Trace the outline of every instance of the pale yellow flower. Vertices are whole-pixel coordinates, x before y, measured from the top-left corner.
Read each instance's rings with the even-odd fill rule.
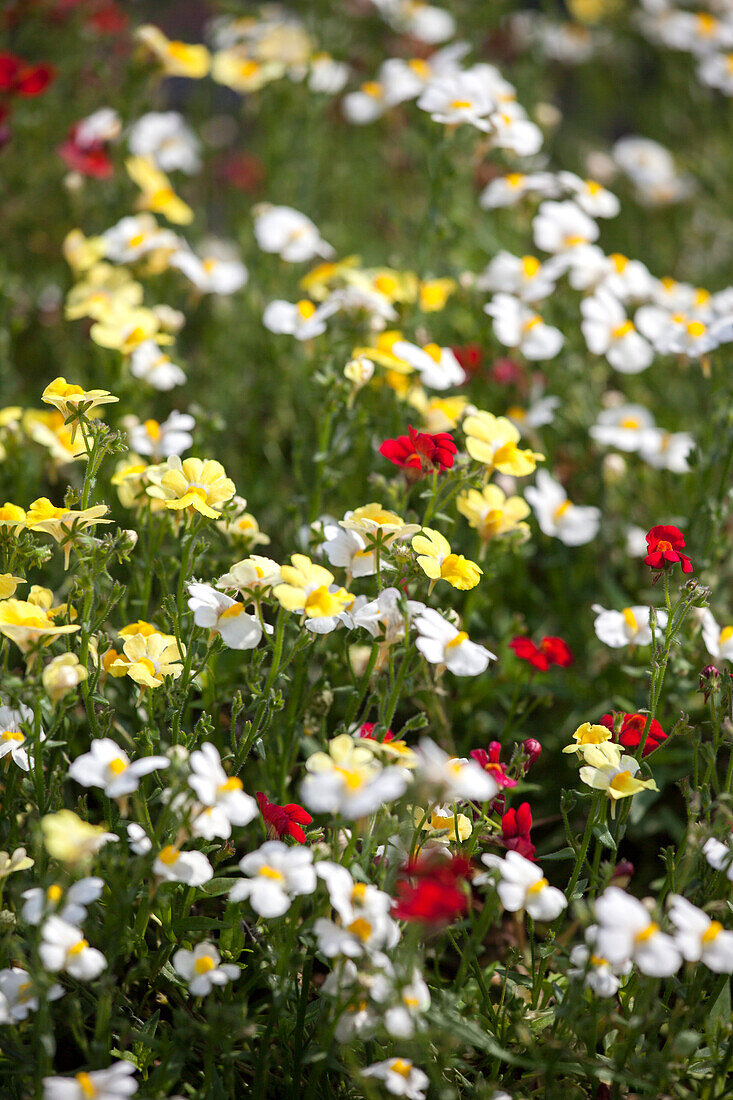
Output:
[[[24,578],[16,577],[9,573],[0,573],[0,599],[6,599],[14,595],[19,584],[23,584],[27,583]]]
[[[165,74],[172,76],[181,76],[196,79],[204,78],[210,70],[210,57],[209,52],[204,45],[192,45],[177,41],[170,41],[157,26],[146,24],[136,29],[136,36],[155,56],[162,64]]]
[[[469,818],[462,814],[454,814],[448,806],[438,805],[433,807],[428,811],[420,807],[412,807],[412,815],[415,826],[428,833],[429,840],[444,845],[465,841],[472,835],[472,824]],[[435,836],[436,832],[444,835]]]
[[[213,57],[211,74],[214,81],[240,93],[247,93],[259,90],[267,84],[283,76],[286,68],[282,63],[275,61],[260,62],[252,58],[245,47],[237,46],[217,52]]]
[[[156,167],[152,160],[141,156],[133,156],[126,159],[125,166],[132,181],[140,188],[141,194],[137,208],[161,214],[170,222],[180,225],[187,225],[193,221],[194,213],[190,206],[176,194],[168,177]]]
[[[33,866],[35,861],[31,858],[27,856],[25,848],[21,847],[16,849],[10,854],[6,851],[0,851],[0,880],[8,876],[13,873],[28,869]]]
[[[471,489],[459,495],[456,502],[457,509],[468,521],[471,527],[477,530],[483,542],[514,531],[519,531],[525,536],[529,534],[529,526],[522,521],[530,514],[529,505],[519,496],[507,497],[497,485],[488,484],[481,490]]]
[[[125,267],[118,267],[105,262],[95,264],[86,274],[85,278],[74,286],[67,295],[65,309],[65,317],[72,320],[88,317],[98,321],[103,320],[113,312],[126,311],[139,307],[143,300],[143,286],[133,278]]]
[[[232,498],[235,492],[234,482],[227,477],[223,466],[217,461],[194,458],[181,459],[177,456],[171,456],[165,465],[148,469],[148,475],[153,483],[147,490],[148,495],[155,499],[164,500],[166,508],[177,511],[196,512],[210,519],[221,519],[222,512],[216,509]]]
[[[80,664],[77,656],[72,653],[64,653],[54,658],[44,667],[42,675],[42,683],[47,695],[52,702],[57,702],[81,683],[87,679],[88,675],[87,670]]]
[[[74,510],[54,506],[48,498],[39,498],[30,505],[26,517],[26,524],[29,530],[40,531],[48,534],[64,548],[64,568],[68,569],[70,554],[75,536],[89,527],[102,523],[106,524],[113,521],[101,518],[108,512],[108,506],[104,504],[97,505],[81,510]]]
[[[56,637],[77,631],[81,628],[77,624],[56,625],[48,611],[34,603],[12,599],[0,600],[0,633],[10,638],[25,653],[33,646],[39,643],[45,646],[50,645]]]
[[[119,839],[113,834],[106,832],[103,826],[94,826],[84,821],[70,810],[62,810],[56,813],[46,815],[41,820],[45,848],[53,858],[72,865],[88,859],[109,841]]]
[[[291,556],[292,565],[283,565],[280,570],[283,582],[275,586],[273,594],[287,611],[301,611],[310,618],[320,618],[337,616],[352,604],[354,597],[343,588],[337,588],[333,593],[328,590],[334,583],[334,576],[329,570],[312,562],[306,555],[295,554]]]
[[[520,438],[519,430],[505,417],[497,417],[485,411],[479,411],[463,420],[463,429],[467,437],[466,447],[470,456],[487,467],[487,471],[495,470],[515,476],[526,476],[534,471],[538,462],[543,460],[544,456],[529,450],[520,450],[517,445]]]
[[[119,677],[127,675],[142,687],[153,688],[159,687],[167,675],[176,680],[184,672],[181,662],[185,655],[185,647],[179,645],[175,639],[169,635],[157,633],[146,635],[137,633],[125,640],[122,655],[118,655],[109,664],[105,664],[112,676]]]

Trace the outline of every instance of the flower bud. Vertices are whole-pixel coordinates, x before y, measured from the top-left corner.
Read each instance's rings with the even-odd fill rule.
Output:
[[[612,884],[625,889],[635,872],[635,867],[630,861],[625,860],[618,863],[614,869],[611,878]]]
[[[524,766],[525,775],[539,757],[542,751],[542,747],[538,740],[534,738],[528,738],[523,743],[523,749],[528,758]]]
[[[704,695],[705,702],[707,702],[711,694],[715,694],[720,688],[720,673],[717,667],[713,665],[707,665],[702,670],[699,677],[699,689]]]
[[[70,653],[64,653],[52,659],[45,667],[42,674],[43,687],[50,700],[55,703],[87,679],[88,674],[86,669],[80,665],[77,655]]]

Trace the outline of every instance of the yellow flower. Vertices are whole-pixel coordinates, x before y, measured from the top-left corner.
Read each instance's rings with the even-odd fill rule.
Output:
[[[284,565],[279,569],[284,583],[274,586],[273,594],[287,611],[301,611],[310,618],[319,618],[336,616],[350,606],[354,597],[343,588],[338,588],[333,593],[328,590],[334,583],[334,576],[330,571],[312,562],[306,555],[295,554],[291,556],[292,565]]]
[[[418,279],[414,272],[399,271],[389,268],[379,268],[366,270],[348,270],[344,272],[344,279],[347,284],[368,292],[376,292],[384,296],[391,302],[414,302],[418,292]]]
[[[644,780],[635,778],[640,766],[638,761],[633,756],[621,755],[613,760],[598,761],[580,768],[579,774],[582,781],[594,789],[603,790],[611,801],[611,812],[614,817],[617,800],[630,797],[645,790],[657,791],[658,787],[653,779]]]
[[[86,391],[80,386],[68,383],[64,377],[58,377],[45,388],[41,398],[43,402],[54,406],[66,420],[80,410],[88,416],[97,408],[106,404],[119,402],[119,398],[112,395],[109,391],[98,389]]]
[[[25,847],[16,848],[11,855],[6,851],[0,851],[0,880],[13,873],[28,869],[33,866],[35,861],[27,856]]]
[[[86,278],[72,288],[66,298],[65,313],[66,318],[71,320],[87,317],[100,321],[108,317],[111,313],[130,310],[140,306],[143,300],[143,289],[141,284],[133,279],[129,271],[123,267],[117,267],[105,262],[96,264],[87,272]]]
[[[189,458],[182,461],[178,456],[171,456],[166,465],[148,469],[148,473],[153,484],[147,490],[148,495],[164,501],[166,508],[177,511],[184,510],[195,512],[212,519],[220,519],[222,514],[216,507],[227,502],[235,494],[235,484],[227,477],[223,466],[218,461]]]
[[[405,538],[421,529],[419,525],[406,523],[399,515],[386,509],[379,502],[373,502],[358,508],[347,514],[341,522],[341,526],[348,530],[353,530],[367,538],[381,535],[384,545],[388,544],[396,539]]]
[[[175,193],[168,177],[156,167],[151,159],[140,156],[131,156],[125,163],[128,174],[141,191],[138,208],[161,214],[174,224],[183,225],[191,224],[194,217],[192,209]]]
[[[60,466],[89,457],[82,434],[76,432],[76,425],[66,425],[64,415],[58,411],[28,410],[24,416],[24,427],[30,438],[47,449],[53,461]],[[96,410],[90,410],[85,414],[91,418],[97,418],[98,414]]]
[[[526,536],[529,532],[529,526],[522,522],[530,513],[529,505],[519,496],[507,497],[497,485],[489,484],[481,490],[471,489],[459,495],[456,503],[458,511],[467,519],[471,527],[477,530],[483,542],[517,530]]]
[[[228,87],[237,92],[242,93],[257,91],[268,83],[280,78],[285,73],[285,65],[276,61],[259,62],[248,55],[245,47],[239,46],[217,52],[212,59],[212,79],[216,82]]]
[[[396,343],[403,340],[402,332],[391,330],[379,334],[375,347],[363,347],[355,348],[352,352],[352,358],[363,355],[389,370],[398,372],[400,374],[413,374],[414,368],[408,363],[394,354],[393,348]]]
[[[420,309],[424,312],[433,312],[443,310],[449,297],[456,290],[456,284],[453,279],[443,277],[419,283],[419,301]]]
[[[0,508],[0,529],[7,528],[15,533],[25,526],[25,510],[19,506],[13,504],[9,502],[5,502]]]
[[[316,301],[322,301],[327,297],[329,288],[343,273],[347,269],[357,266],[360,261],[358,256],[351,255],[339,261],[325,261],[317,265],[300,280],[299,287],[304,290]]]
[[[52,659],[45,667],[42,674],[42,683],[47,695],[52,702],[57,702],[81,683],[87,679],[88,674],[86,669],[80,665],[77,655],[70,653],[64,653]]]
[[[526,476],[534,472],[537,462],[544,460],[543,455],[527,450],[521,450],[516,446],[521,436],[518,430],[506,417],[497,417],[485,411],[479,411],[463,420],[463,429],[467,436],[467,449],[470,456],[487,467],[487,472],[495,469],[502,473],[510,474],[514,476]]]
[[[90,335],[94,342],[103,347],[112,348],[128,355],[146,340],[153,340],[159,344],[173,344],[173,337],[160,331],[161,325],[158,315],[153,311],[144,307],[130,309],[118,309],[109,313],[103,321],[98,321],[91,326]]]
[[[116,836],[106,832],[103,826],[95,826],[84,821],[70,810],[62,810],[56,813],[46,815],[41,820],[45,848],[52,857],[66,863],[74,864],[89,858],[94,854],[109,840],[117,840]]]
[[[95,265],[105,255],[106,245],[105,239],[99,236],[87,238],[78,228],[69,232],[64,240],[62,248],[64,257],[71,268],[78,273],[84,272]]]
[[[577,728],[573,735],[573,743],[563,748],[563,753],[576,753],[576,755],[584,755],[585,746],[601,747],[612,741],[612,731],[603,725],[586,722]]]
[[[457,395],[446,397],[433,396],[429,397],[422,386],[414,385],[406,397],[410,404],[421,413],[424,422],[423,427],[425,431],[433,434],[454,429],[458,424],[468,404],[468,400],[465,396]]]
[[[64,507],[56,507],[46,498],[39,498],[30,505],[26,518],[27,529],[42,531],[50,535],[57,542],[63,546],[64,554],[64,569],[68,568],[71,549],[76,534],[95,524],[113,522],[102,518],[108,510],[107,505],[101,504],[82,510],[70,510]]]
[[[0,600],[0,633],[13,640],[22,652],[27,652],[34,644],[50,645],[55,638],[61,635],[78,631],[80,626],[72,624],[56,626],[48,611],[34,603],[12,599]]]
[[[411,544],[413,549],[418,555],[417,562],[429,578],[434,582],[439,579],[443,579],[459,590],[470,590],[478,584],[482,571],[478,565],[462,556],[454,554],[446,538],[438,531],[424,527],[422,532],[414,537]]]
[[[163,636],[170,638],[175,636],[169,635],[163,635],[155,625],[144,620],[139,620],[135,622],[128,624],[117,631],[118,635],[123,638],[127,638],[132,637],[136,634],[140,634],[144,637],[149,637],[155,634],[160,634]]]
[[[241,539],[253,546],[260,545],[267,545],[271,542],[269,536],[261,532],[256,518],[250,513],[246,511],[246,499],[235,495],[232,500],[233,512],[217,522],[217,527],[231,539]]]
[[[166,74],[172,76],[181,76],[196,79],[204,78],[208,73],[210,66],[210,57],[209,52],[204,45],[191,45],[178,41],[171,41],[156,26],[146,24],[137,29],[136,36],[156,57],[162,64]]]
[[[472,834],[472,824],[469,818],[462,814],[455,814],[445,805],[433,807],[428,813],[422,807],[412,807],[412,813],[415,826],[428,833],[431,840],[435,843],[447,845],[451,842],[466,841]],[[433,836],[438,832],[445,834],[440,836]]]
[[[27,583],[23,578],[16,577],[9,573],[0,573],[0,599],[5,599],[14,595],[18,585]]]
[[[115,677],[128,676],[143,687],[155,688],[160,686],[167,675],[176,680],[183,672],[181,661],[185,655],[185,648],[179,645],[173,636],[157,633],[146,635],[138,633],[126,639],[123,646],[123,653],[110,662],[107,670]]]

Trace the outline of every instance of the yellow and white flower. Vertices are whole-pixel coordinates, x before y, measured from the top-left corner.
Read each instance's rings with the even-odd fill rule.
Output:
[[[607,610],[598,604],[593,604],[592,610],[596,616],[594,624],[594,629],[599,640],[612,648],[622,648],[627,645],[650,645],[652,640],[651,628],[649,624],[650,608],[645,605],[635,605],[624,608],[620,611]],[[667,612],[661,609],[656,612],[658,632],[666,628]]]
[[[608,759],[609,750],[614,746],[607,744],[602,753],[597,749],[598,758],[582,767],[579,773],[581,780],[594,789],[604,791],[611,802],[611,812],[614,816],[617,801],[623,798],[631,797],[645,790],[659,791],[653,778],[643,780],[636,777],[641,765],[634,757],[619,754],[616,759]],[[587,761],[592,755],[587,748],[584,754]]]
[[[563,487],[544,470],[540,470],[537,475],[535,486],[528,487],[525,491],[526,498],[532,507],[542,532],[551,537],[555,537],[568,546],[578,546],[592,541],[597,535],[600,525],[600,510],[593,506],[579,506],[570,501]]]
[[[550,253],[561,253],[596,240],[599,234],[597,225],[576,203],[566,200],[561,202],[547,201],[541,204],[532,224],[535,246],[541,250]]]
[[[293,898],[313,893],[317,882],[311,849],[303,846],[289,847],[279,840],[270,840],[261,845],[259,849],[244,856],[239,862],[239,868],[246,877],[235,882],[229,893],[229,900],[234,903],[248,899],[252,907],[260,916],[271,918],[283,915],[290,907]]]
[[[567,900],[562,891],[550,885],[537,864],[525,858],[515,851],[509,851],[504,858],[491,854],[485,854],[481,857],[484,864],[491,869],[499,870],[500,880],[497,885],[497,891],[503,907],[510,912],[526,911],[535,921],[553,921],[567,906]],[[491,881],[492,875],[484,874],[473,879],[479,884]]]
[[[198,626],[219,634],[227,647],[237,650],[245,650],[255,648],[261,639],[263,630],[262,625],[257,617],[247,613],[243,604],[208,585],[194,582],[188,585],[189,597],[188,606],[194,613],[194,622]]]
[[[375,1078],[383,1083],[386,1089],[391,1095],[404,1097],[408,1100],[425,1100],[426,1092],[429,1082],[429,1077],[409,1060],[399,1057],[394,1057],[381,1062],[372,1064],[361,1071],[361,1075],[368,1078]]]
[[[607,960],[612,967],[622,966],[629,962],[635,963],[643,974],[656,977],[666,977],[676,972],[682,961],[680,953],[673,939],[661,930],[644,905],[617,887],[610,885],[594,903],[594,909],[597,925],[594,935],[594,953]]]
[[[470,489],[458,496],[456,502],[457,509],[468,521],[470,526],[477,530],[482,542],[486,543],[492,539],[516,531],[526,538],[529,534],[529,526],[523,522],[530,513],[530,506],[519,496],[507,497],[499,487],[493,484],[487,484],[482,490]]]
[[[416,773],[416,779],[426,786],[435,799],[450,804],[457,801],[472,801],[483,802],[493,799],[499,792],[500,788],[493,778],[473,759],[451,757],[430,739],[425,737],[420,741],[416,754],[418,758]]]
[[[310,340],[326,331],[326,320],[339,309],[338,301],[328,300],[317,306],[307,298],[294,303],[279,299],[269,302],[263,313],[263,323],[267,329],[273,333],[291,335],[301,341]]]
[[[328,259],[335,255],[334,249],[323,239],[314,223],[304,214],[290,207],[261,204],[254,209],[254,230],[257,243],[263,251],[278,254],[285,262],[296,263],[308,261],[318,256]]]
[[[90,946],[79,927],[68,923],[58,916],[52,915],[44,923],[41,930],[41,942],[38,950],[41,961],[45,969],[52,973],[64,972],[79,981],[90,981],[97,977],[108,965],[102,952]]]
[[[213,878],[214,871],[207,857],[202,853],[196,850],[184,851],[173,845],[167,845],[158,854],[153,864],[153,872],[160,880],[168,882],[179,882],[194,887],[202,886]]]
[[[465,631],[461,631],[432,608],[425,608],[414,621],[418,634],[416,646],[429,663],[444,667],[457,676],[474,676],[482,674],[487,668],[490,660],[497,660],[496,655],[481,645],[471,641]]]
[[[109,842],[114,842],[119,839],[115,834],[105,831],[104,826],[94,826],[78,817],[72,810],[61,810],[55,813],[45,815],[41,820],[41,826],[45,847],[51,857],[73,866],[88,860]]]
[[[401,797],[407,786],[409,774],[404,768],[391,766],[383,768],[370,749],[356,742],[347,734],[341,734],[330,742],[328,752],[316,752],[306,762],[307,774],[301,786],[301,797],[308,808],[317,813],[337,813],[349,818],[356,819],[374,812],[386,803]]]
[[[122,654],[114,655],[107,667],[111,675],[117,678],[127,675],[143,688],[156,688],[162,685],[165,678],[169,676],[175,680],[179,678],[183,671],[182,661],[185,655],[185,647],[181,646],[173,637],[155,632],[147,636],[137,633],[125,639]]]
[[[52,659],[43,669],[42,680],[44,689],[51,702],[56,703],[67,694],[88,678],[87,670],[80,665],[78,657],[72,653],[64,653]]]
[[[199,811],[192,822],[192,830],[195,836],[202,836],[209,840],[215,837],[230,838],[233,826],[245,826],[258,814],[257,802],[244,792],[242,780],[235,776],[228,776],[222,767],[220,755],[215,746],[209,742],[204,742],[199,749],[191,753],[189,761],[191,770],[187,782],[195,793],[200,804]]]
[[[733,661],[733,624],[727,625],[721,628],[710,609],[706,608],[701,614],[702,634],[705,647],[712,658]]]
[[[285,610],[304,614],[306,628],[317,633],[328,633],[340,623],[340,616],[352,605],[354,598],[352,594],[334,584],[334,576],[327,569],[312,562],[306,555],[295,554],[291,556],[292,565],[283,565],[280,570],[283,583],[274,586],[273,593]]]
[[[171,762],[165,756],[143,756],[132,762],[127,753],[123,750],[110,738],[98,738],[91,741],[90,751],[75,758],[70,765],[68,771],[68,777],[85,787],[97,787],[103,790],[106,796],[111,799],[120,798],[137,790],[142,777],[156,770],[167,768]]]
[[[634,374],[645,370],[651,363],[654,357],[654,350],[643,336],[637,331],[633,322],[627,318],[621,303],[605,287],[599,287],[592,296],[585,298],[581,304],[582,321],[581,328],[589,350],[595,355],[604,355],[612,367],[621,373]]]
[[[476,280],[477,289],[497,293],[501,292],[514,296],[524,302],[531,303],[541,301],[550,296],[555,288],[555,278],[551,271],[534,256],[528,255],[520,257],[503,250],[498,252]]]
[[[211,519],[221,519],[221,512],[216,509],[232,498],[235,492],[235,485],[227,476],[223,466],[218,461],[189,458],[182,461],[177,455],[171,455],[166,465],[149,472],[153,485],[147,489],[148,496],[165,501],[165,508],[176,511],[194,512]]]
[[[75,632],[81,628],[78,624],[57,625],[54,621],[51,613],[46,609],[33,602],[14,599],[0,600],[0,633],[11,639],[24,653],[36,645],[48,646],[59,636]]]
[[[135,155],[152,159],[156,166],[163,172],[178,170],[190,175],[196,174],[200,167],[200,142],[179,112],[175,111],[156,112],[152,111],[145,114],[130,126],[127,135],[127,139],[130,151]]]
[[[518,299],[507,293],[499,293],[484,307],[484,311],[493,318],[493,328],[496,338],[506,346],[520,351],[528,359],[533,361],[554,358],[560,351],[564,343],[563,334],[557,329],[546,324],[540,315],[526,306]]]
[[[431,343],[422,346],[403,340],[396,340],[391,347],[392,355],[406,363],[414,370],[419,373],[422,384],[429,389],[444,390],[461,384],[467,379],[464,371],[450,348]]]
[[[693,962],[701,962],[716,973],[733,973],[733,932],[724,929],[720,921],[711,918],[705,912],[677,894],[671,894],[668,899],[668,912],[669,918],[676,931],[674,938],[676,945],[684,959]]]
[[[235,964],[221,963],[220,953],[212,943],[206,941],[199,944],[192,950],[180,949],[173,955],[172,962],[173,968],[188,984],[189,992],[195,996],[206,996],[216,987],[221,987],[240,976],[240,968]]]
[[[469,590],[478,584],[482,571],[478,565],[462,556],[453,553],[447,539],[438,531],[424,527],[421,532],[413,537],[411,545],[417,556],[417,562],[428,577],[434,582],[439,579],[445,580],[455,588],[461,590]]]
[[[5,705],[0,705],[0,760],[8,756],[22,771],[28,772],[30,767],[29,756],[30,739],[28,735],[22,731],[21,726],[25,725],[34,728],[34,711],[22,703],[16,708]],[[40,728],[39,741],[44,742],[46,734]]]

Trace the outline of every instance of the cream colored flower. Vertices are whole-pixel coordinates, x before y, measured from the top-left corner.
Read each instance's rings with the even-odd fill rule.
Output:
[[[163,500],[167,509],[194,511],[208,518],[220,520],[222,513],[215,509],[231,499],[235,492],[234,482],[227,477],[223,466],[217,461],[194,458],[181,459],[174,455],[168,459],[167,464],[147,470],[153,485],[147,489],[148,496]]]
[[[456,503],[457,509],[468,521],[471,527],[477,530],[483,543],[518,530],[525,538],[529,533],[529,526],[522,521],[530,514],[530,506],[519,496],[507,497],[497,485],[488,484],[481,490],[471,489],[458,496]]]
[[[16,849],[10,854],[6,851],[0,851],[0,880],[13,873],[28,869],[33,866],[35,861],[27,856],[25,848],[21,847]]]
[[[6,599],[13,596],[19,584],[24,584],[27,582],[22,578],[16,577],[10,573],[0,573],[0,599]]]
[[[58,636],[78,631],[80,627],[76,624],[56,625],[48,611],[34,603],[12,599],[0,601],[0,633],[13,640],[22,652],[26,652],[36,644],[49,645]]]
[[[68,569],[72,545],[77,534],[92,526],[101,523],[107,524],[113,521],[101,518],[108,512],[108,506],[104,504],[81,510],[71,510],[64,507],[55,507],[47,497],[36,499],[30,506],[26,516],[26,524],[29,530],[37,530],[48,534],[64,548],[64,568]]]
[[[46,815],[41,820],[45,848],[52,857],[68,864],[74,864],[88,859],[110,841],[119,840],[116,835],[105,831],[104,827],[92,825],[84,821],[70,810],[62,810],[56,813]]]
[[[179,645],[171,636],[158,633],[146,635],[137,633],[126,639],[123,646],[123,653],[115,657],[107,667],[111,675],[118,678],[127,675],[142,687],[153,688],[159,687],[167,676],[177,679],[183,672],[182,660],[185,656],[185,647]]]
[[[70,653],[64,653],[52,659],[44,668],[42,675],[43,687],[51,702],[57,702],[81,683],[87,679],[88,674],[86,669],[80,665],[77,655]]]

